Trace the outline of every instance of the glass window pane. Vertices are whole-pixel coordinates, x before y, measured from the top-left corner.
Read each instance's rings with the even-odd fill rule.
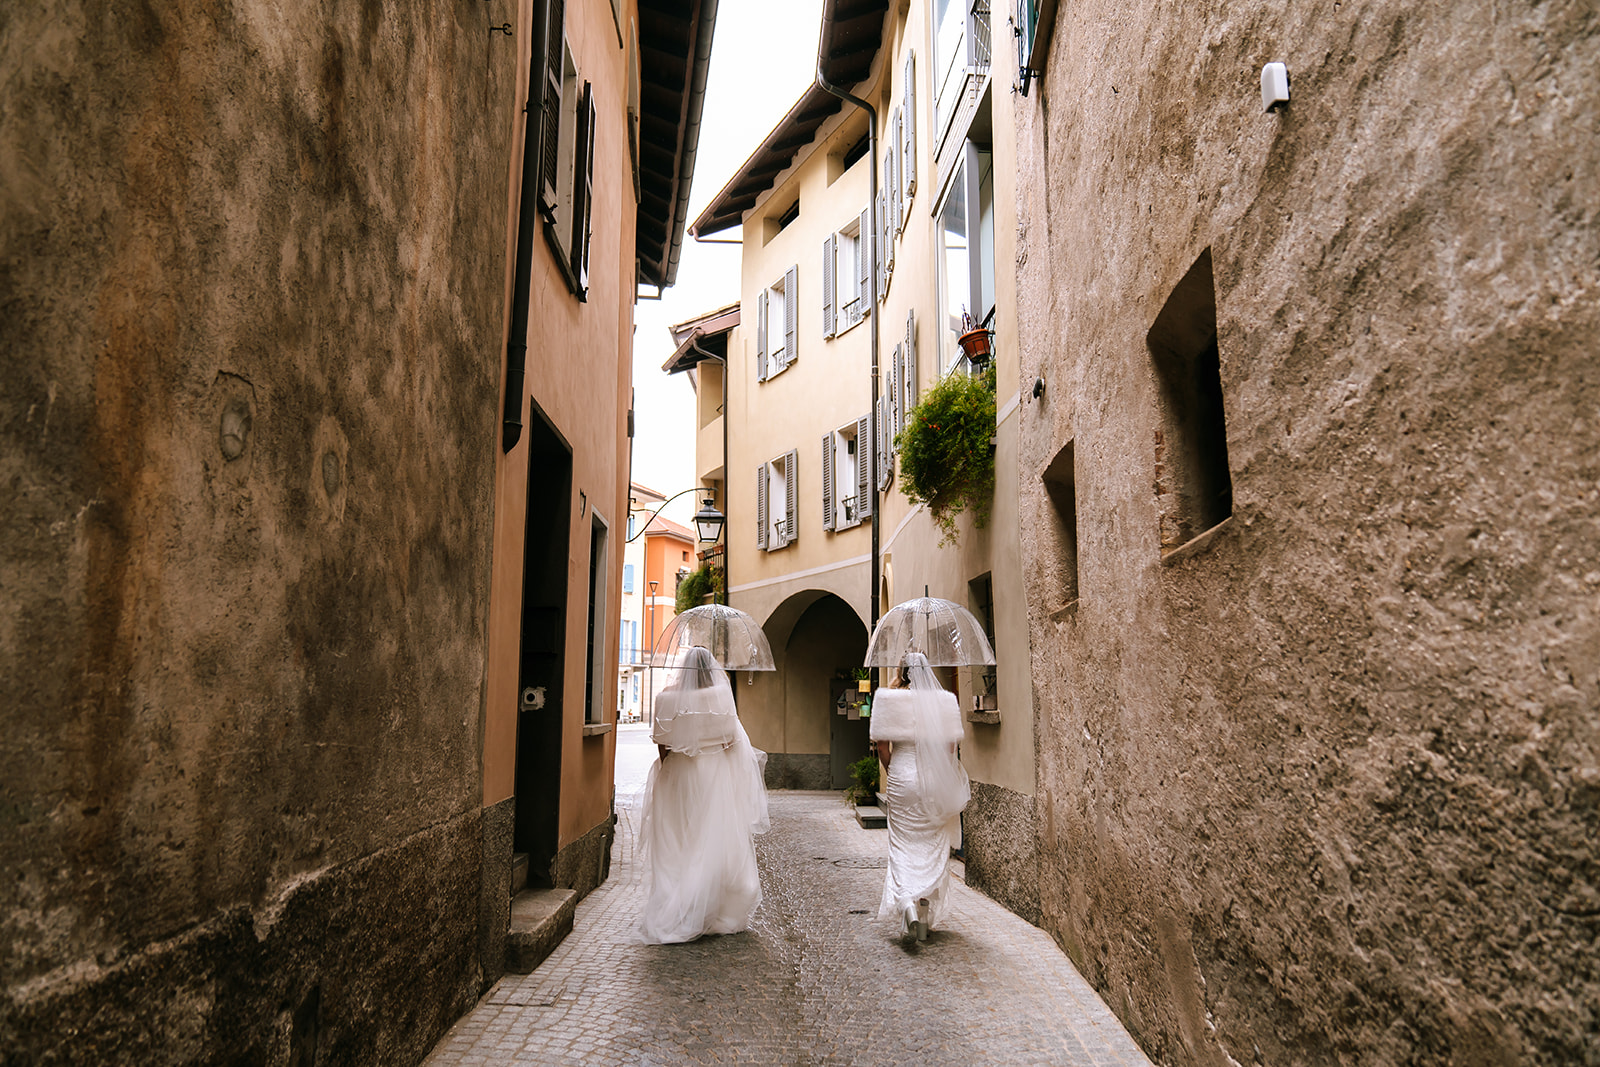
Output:
[[[942,253],[940,261],[941,301],[942,319],[940,329],[941,373],[953,366],[959,357],[956,339],[960,335],[963,312],[970,312],[971,288],[971,275],[967,234],[967,212],[965,163],[951,182],[950,192],[940,214]]]

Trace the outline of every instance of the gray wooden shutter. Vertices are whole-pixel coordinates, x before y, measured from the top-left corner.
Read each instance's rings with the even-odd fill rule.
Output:
[[[892,357],[890,403],[891,413],[890,422],[891,430],[889,439],[891,452],[898,452],[896,440],[902,428],[902,418],[904,390],[904,377],[903,344],[897,344]]]
[[[768,465],[764,463],[758,466],[757,503],[757,515],[758,529],[756,542],[758,549],[766,550],[768,546],[767,541],[768,517]]]
[[[836,505],[834,498],[834,435],[830,432],[822,436],[822,482],[823,530],[835,530]]]
[[[574,172],[572,234],[570,261],[577,284],[577,297],[586,302],[590,264],[590,246],[596,115],[592,84],[585,81],[579,98],[575,144],[576,157]]]
[[[541,162],[540,200],[542,209],[548,214],[553,214],[559,202],[559,190],[557,178],[564,50],[564,0],[547,0],[544,36],[543,68],[540,105],[542,111],[540,144]]]
[[[758,295],[757,306],[758,313],[757,318],[757,361],[758,381],[764,381],[767,377],[767,348],[768,326],[768,290],[762,289]]]
[[[860,215],[857,244],[858,292],[856,322],[869,311],[873,300],[871,284],[871,254],[872,232],[870,228],[869,212],[864,209]]]
[[[885,239],[887,234],[886,205],[886,190],[880,186],[876,203],[877,228],[873,236],[876,246],[875,264],[877,269],[875,275],[876,285],[873,291],[876,300],[868,303],[881,302],[886,296],[887,283],[886,270],[886,259],[888,252],[888,245]]]
[[[912,308],[908,313],[906,328],[904,367],[904,421],[908,422],[910,413],[919,401],[919,384],[916,342],[916,323],[915,312]]]
[[[878,469],[878,490],[882,491],[887,488],[891,475],[890,457],[887,445],[887,417],[888,407],[885,395],[880,395],[876,407],[877,434],[875,443]]]
[[[798,353],[796,345],[797,325],[797,266],[792,266],[784,274],[784,305],[785,367],[796,361]]]
[[[825,241],[823,247],[823,335],[825,339],[833,337],[836,331],[835,327],[836,319],[835,306],[836,302],[835,275],[836,235],[830,235]]]
[[[856,476],[857,522],[872,515],[875,495],[873,488],[871,474],[871,416],[863,416],[857,420],[856,441]]]
[[[889,156],[893,163],[893,173],[887,183],[892,223],[892,231],[897,238],[904,229],[902,167],[903,113],[900,108],[896,108],[891,121],[889,135],[890,147]]]
[[[798,539],[797,509],[797,492],[798,450],[790,450],[785,457],[786,509],[783,545],[791,544]]]
[[[914,51],[909,51],[905,67],[905,88],[904,109],[902,182],[904,198],[908,209],[916,189],[917,178],[916,129],[916,84]]]

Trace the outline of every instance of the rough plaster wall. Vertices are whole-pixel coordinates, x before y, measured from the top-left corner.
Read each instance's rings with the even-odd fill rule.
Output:
[[[0,673],[9,708],[0,750],[0,847],[10,873],[0,888],[0,982],[22,999],[130,957],[155,939],[185,938],[218,915],[258,914],[289,891],[476,810],[488,529],[504,260],[507,107],[514,54],[485,33],[482,6],[329,2],[303,7],[128,2],[23,4],[0,16],[6,88],[0,111],[0,312],[7,352],[0,370],[0,589]],[[461,936],[472,939],[477,867],[463,883]],[[187,979],[171,968],[152,981]]]
[[[1600,320],[1600,15],[1590,3],[1316,2],[1160,5],[1062,4],[1043,86],[1017,108],[1021,182],[1018,263],[1023,382],[1047,378],[1045,402],[1024,407],[1021,457],[1023,558],[1043,558],[1050,511],[1038,475],[1067,440],[1076,440],[1080,607],[1061,614],[1035,563],[1026,567],[1036,680],[1043,919],[1157,1061],[1172,1063],[1595,1063],[1600,1031],[1597,727],[1600,723],[1600,379],[1595,357]],[[1234,516],[1210,549],[1169,567],[1160,563],[1155,479],[1156,391],[1143,337],[1172,288],[1207,246],[1213,252]],[[1257,74],[1267,60],[1288,62],[1295,100],[1279,116],[1260,113]]]

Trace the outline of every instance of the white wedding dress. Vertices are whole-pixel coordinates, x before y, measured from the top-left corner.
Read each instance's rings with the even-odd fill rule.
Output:
[[[766,754],[752,747],[736,713],[728,678],[704,649],[694,648],[655,699],[652,739],[671,750],[651,767],[645,791],[641,837],[648,881],[648,898],[637,930],[646,943],[685,943],[708,933],[725,934],[745,930],[762,896],[752,836],[769,828],[764,778]]]
[[[912,665],[912,689],[878,688],[872,703],[871,739],[894,743],[885,784],[889,852],[886,877],[878,918],[901,918],[910,929],[916,919],[931,927],[938,922],[948,890],[950,850],[959,838],[959,817],[970,797],[970,782],[955,755],[955,745],[963,738],[957,699],[939,686],[929,667]]]

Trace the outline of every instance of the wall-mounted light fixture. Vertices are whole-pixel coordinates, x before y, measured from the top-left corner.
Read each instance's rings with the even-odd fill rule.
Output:
[[[1285,64],[1281,62],[1268,62],[1261,70],[1261,94],[1264,111],[1271,112],[1287,107],[1290,97],[1289,75]]]
[[[702,509],[694,515],[693,521],[701,542],[714,543],[719,539],[726,517],[714,507],[713,498],[708,497],[704,499]]]

